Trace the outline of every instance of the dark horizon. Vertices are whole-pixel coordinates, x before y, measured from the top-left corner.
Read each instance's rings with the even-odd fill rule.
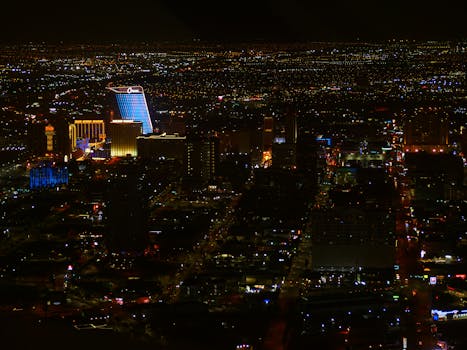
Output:
[[[1,31],[0,42],[23,42],[34,41],[57,42],[89,42],[136,41],[140,42],[177,41],[191,41],[195,39],[211,42],[298,42],[321,41],[385,41],[391,39],[424,40],[458,40],[467,38],[467,31],[463,21],[465,13],[465,5],[462,1],[435,5],[429,2],[413,1],[408,4],[398,1],[376,4],[367,0],[358,0],[353,3],[340,1],[332,4],[324,3],[311,4],[299,1],[272,1],[267,3],[249,2],[241,0],[230,5],[225,3],[213,4],[196,4],[183,0],[175,4],[160,0],[155,2],[143,1],[136,5],[113,2],[95,3],[84,1],[71,8],[54,1],[43,4],[27,4],[20,8],[13,4],[6,4],[4,13],[8,14],[0,26]]]

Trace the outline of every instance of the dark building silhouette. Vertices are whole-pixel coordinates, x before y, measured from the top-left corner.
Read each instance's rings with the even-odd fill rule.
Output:
[[[264,117],[263,125],[262,138],[262,164],[266,166],[270,165],[272,158],[272,146],[274,138],[274,120],[272,116]]]
[[[317,168],[317,145],[315,139],[310,135],[304,135],[299,137],[296,147],[296,162],[297,170],[304,173],[311,174],[316,174]]]
[[[220,163],[218,174],[220,176],[225,180],[230,182],[235,190],[239,190],[245,183],[250,175],[251,171],[251,156],[248,154],[242,154],[232,153],[224,156]]]
[[[297,116],[292,106],[287,106],[283,124],[285,133],[280,137],[275,137],[272,146],[272,166],[275,168],[296,170],[297,166],[297,145],[298,137]]]
[[[166,159],[176,160],[183,164],[185,160],[186,144],[186,137],[175,134],[163,134],[159,135],[149,135],[137,137],[137,142],[138,156],[145,159],[165,160]]]
[[[253,138],[253,133],[258,131],[257,130],[245,129],[240,129],[242,130],[223,131],[218,134],[219,140],[220,153],[241,153],[246,154],[251,152],[253,144],[252,140]]]
[[[312,236],[313,271],[341,271],[354,274],[356,279],[373,274],[379,279],[387,278],[389,281],[392,277],[395,260],[395,216],[392,208],[396,195],[393,182],[382,168],[357,168],[353,184],[348,183],[346,187],[337,187],[328,193],[334,206],[327,208],[315,208],[312,213],[312,232],[317,233]]]
[[[274,142],[272,145],[272,167],[282,169],[287,169],[296,170],[296,144],[292,143],[283,142]]]
[[[405,152],[419,152],[423,151],[436,153],[437,152],[444,152],[447,150],[449,139],[449,122],[447,113],[439,108],[433,107],[427,107],[416,109],[412,115],[408,116],[404,123],[404,146]]]
[[[40,121],[34,121],[28,124],[28,145],[29,153],[34,156],[44,156],[46,152],[46,145],[47,141],[45,133],[46,122]]]
[[[159,122],[158,131],[159,133],[172,134],[178,134],[183,137],[186,133],[186,127],[184,118],[181,116],[175,116],[168,112],[166,113],[160,113],[158,121]]]
[[[462,158],[451,154],[433,154],[422,152],[420,153],[410,153],[406,154],[406,162],[408,170],[408,174],[414,194],[414,201],[416,205],[427,207],[435,206],[437,200],[450,200],[463,198],[463,194],[461,191],[463,186],[464,172]]]
[[[263,129],[263,151],[268,150],[272,146],[274,135],[274,121],[273,117],[269,116],[265,117],[264,116]]]
[[[194,135],[187,138],[186,159],[185,163],[186,167],[186,177],[193,181],[203,185],[215,179],[219,166],[219,139],[215,136],[205,137]]]
[[[461,149],[464,156],[467,155],[467,127],[462,127],[461,130],[462,130],[460,143],[461,145]]]
[[[359,205],[349,198],[347,205],[336,206],[335,208],[324,210],[314,210],[313,215],[313,232],[318,233],[313,236],[313,269],[320,271],[350,271],[355,272],[361,269],[373,269],[392,270],[395,258],[394,243],[395,223],[394,216],[389,214],[387,210],[373,208],[369,209],[364,206]]]
[[[56,152],[62,159],[65,155],[69,156],[72,150],[71,145],[69,129],[69,124],[67,120],[63,117],[58,116],[55,120],[52,121],[55,127],[56,137]]]
[[[297,142],[298,131],[297,126],[297,117],[295,111],[294,111],[290,108],[289,108],[286,113],[285,120],[286,143],[293,144]]]
[[[131,158],[124,158],[111,170],[111,176],[107,185],[106,200],[106,208],[105,212],[106,216],[107,228],[106,238],[107,246],[111,252],[120,253],[126,252],[139,253],[145,248],[147,241],[147,223],[148,219],[147,200],[147,191],[145,191],[146,180],[139,164]]]

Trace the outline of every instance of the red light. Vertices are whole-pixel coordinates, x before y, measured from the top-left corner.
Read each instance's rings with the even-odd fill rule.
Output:
[[[146,304],[150,303],[150,301],[149,297],[141,297],[137,299],[136,302],[138,304]]]

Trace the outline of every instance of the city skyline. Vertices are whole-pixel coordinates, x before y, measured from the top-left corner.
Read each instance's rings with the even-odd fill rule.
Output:
[[[31,42],[0,45],[0,292],[0,346],[20,349],[37,348],[58,349],[219,350],[462,350],[467,348],[467,149],[466,40],[384,40],[377,42],[284,42],[272,32],[275,42],[218,43],[193,40],[180,43],[109,43]],[[113,16],[115,22],[130,17],[137,5],[147,10],[144,2],[125,6],[125,16]],[[148,28],[132,26],[127,31],[138,36]],[[198,5],[191,5],[193,20],[200,20]],[[284,6],[284,13],[300,6],[298,1]],[[105,15],[110,17],[119,7],[114,2]],[[240,17],[224,24],[233,30]],[[109,27],[117,37],[121,28]],[[225,35],[221,27],[215,35]]]

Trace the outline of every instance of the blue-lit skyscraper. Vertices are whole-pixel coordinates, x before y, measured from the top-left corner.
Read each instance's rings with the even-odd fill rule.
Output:
[[[145,97],[143,88],[140,86],[121,86],[119,87],[108,87],[115,95],[119,115],[122,119],[138,121],[142,122],[143,130],[143,134],[153,133],[153,127]]]

